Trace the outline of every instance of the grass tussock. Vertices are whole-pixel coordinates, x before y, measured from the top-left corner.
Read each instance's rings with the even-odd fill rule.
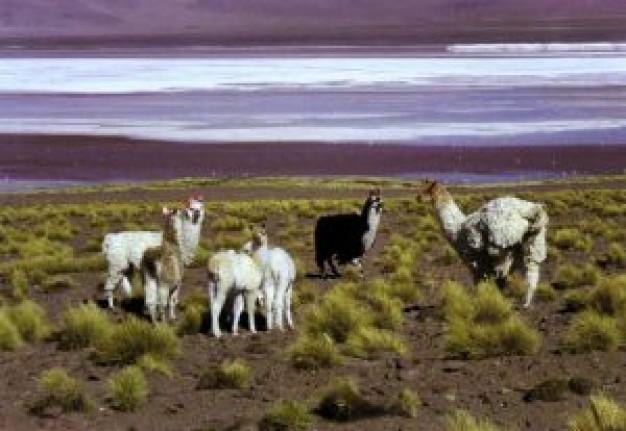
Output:
[[[501,429],[490,421],[485,419],[482,420],[474,418],[471,414],[463,410],[457,410],[452,413],[447,415],[445,419],[445,431],[501,431]]]
[[[57,406],[66,412],[72,411],[77,412],[83,412],[91,410],[93,404],[84,393],[80,383],[76,378],[70,376],[65,369],[58,367],[44,371],[39,378],[39,386],[44,396],[36,402],[30,409],[33,414],[42,414],[47,408]]]
[[[149,392],[148,385],[142,370],[137,366],[127,366],[120,371],[112,375],[107,382],[110,401],[113,408],[122,411],[135,411],[146,399]]]
[[[175,358],[179,353],[179,341],[173,329],[165,325],[154,326],[148,322],[131,316],[121,323],[114,326],[110,334],[99,342],[96,346],[96,358],[98,362],[112,364],[130,364],[135,362],[143,356],[148,354],[157,359],[167,361]]]
[[[295,343],[290,346],[288,350],[288,354],[291,362],[294,367],[300,369],[311,369],[330,368],[338,365],[342,362],[339,350],[333,341],[329,336],[324,334],[318,335],[301,334]]]
[[[140,357],[137,361],[137,366],[146,371],[151,372],[155,372],[159,373],[168,377],[172,377],[172,370],[171,366],[169,362],[163,359],[156,358],[150,354],[145,354]]]
[[[23,346],[24,342],[17,328],[7,314],[6,310],[0,308],[0,351],[13,351],[17,350]]]
[[[416,418],[418,414],[419,409],[421,402],[418,396],[415,392],[408,388],[404,388],[400,390],[391,406],[391,410],[397,414],[409,418]]]
[[[25,300],[16,305],[11,306],[7,308],[7,314],[19,332],[22,339],[29,342],[35,342],[43,340],[49,335],[51,330],[47,318],[45,310],[35,302],[29,300]]]
[[[591,310],[581,312],[572,319],[564,336],[563,342],[565,349],[571,352],[576,353],[595,351],[613,351],[617,350],[622,342],[618,320],[612,317],[603,315]]]
[[[176,332],[180,335],[191,335],[200,333],[202,331],[205,320],[205,316],[209,307],[205,304],[197,303],[188,303],[190,304],[185,304],[181,319],[177,325]]]
[[[259,431],[308,431],[313,425],[313,418],[306,405],[295,401],[280,400],[272,404],[265,412],[259,424]]]
[[[578,413],[568,421],[568,431],[626,431],[626,409],[613,400],[602,394],[591,395],[588,408]]]
[[[444,295],[443,312],[447,325],[445,336],[445,348],[452,356],[464,358],[480,358],[503,355],[525,355],[534,353],[538,350],[540,339],[537,332],[527,327],[518,315],[513,313],[510,302],[504,298],[495,285],[491,283],[481,283],[477,288],[476,295],[472,296],[460,285],[450,281],[444,288]]]
[[[361,394],[357,383],[354,379],[348,378],[338,378],[325,388],[320,396],[320,400],[315,412],[321,416],[327,419],[339,422],[346,422],[383,414],[385,410],[379,406],[373,404],[364,398]]]
[[[588,307],[606,315],[614,316],[618,316],[626,313],[626,274],[622,274],[616,276],[603,278],[598,284],[598,286],[591,291],[586,301]]]
[[[555,278],[553,281],[553,286],[558,289],[566,289],[585,286],[593,286],[597,284],[601,277],[600,270],[592,264],[588,264],[582,267],[566,264],[560,266],[557,270]]]
[[[242,359],[237,359],[232,361],[225,361],[219,366],[213,368],[202,374],[196,388],[202,390],[207,389],[246,389],[250,386],[252,378],[252,373],[250,367]]]
[[[62,322],[62,327],[59,336],[59,345],[62,349],[73,350],[97,345],[110,335],[113,325],[106,314],[93,303],[87,303],[74,307],[70,307],[64,311],[61,318]]]
[[[401,356],[406,355],[408,349],[400,338],[392,332],[370,327],[360,328],[356,331],[351,333],[346,341],[344,351],[351,356],[365,358],[374,358],[385,352],[392,352]]]
[[[51,277],[45,279],[42,284],[42,288],[45,293],[50,293],[68,290],[77,288],[78,284],[75,279],[70,276],[66,275],[59,275]]]
[[[591,250],[593,246],[593,239],[588,235],[583,235],[578,229],[572,228],[562,228],[557,230],[556,230],[551,241],[554,245],[563,250],[570,250],[583,251],[587,252]]]

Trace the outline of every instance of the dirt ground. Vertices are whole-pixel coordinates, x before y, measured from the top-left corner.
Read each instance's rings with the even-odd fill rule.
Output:
[[[558,431],[566,429],[567,418],[588,404],[587,398],[572,394],[557,402],[523,401],[524,392],[545,379],[581,376],[591,379],[598,388],[622,403],[626,402],[626,352],[577,354],[565,354],[558,346],[571,315],[563,310],[562,296],[559,292],[555,300],[545,302],[537,301],[531,310],[521,311],[528,323],[539,330],[543,338],[541,350],[535,355],[523,357],[501,357],[478,360],[449,359],[443,347],[444,322],[437,316],[438,295],[425,295],[423,300],[406,308],[401,334],[411,351],[405,358],[390,354],[374,360],[346,359],[341,366],[321,371],[294,370],[286,358],[286,348],[296,337],[296,332],[260,332],[253,336],[244,327],[237,337],[227,333],[219,340],[206,333],[181,337],[182,354],[174,361],[172,377],[149,373],[150,394],[147,403],[133,413],[113,411],[106,402],[106,380],[113,368],[93,364],[87,350],[69,352],[60,350],[54,341],[31,344],[16,352],[0,352],[0,430],[57,430],[80,429],[123,430],[203,430],[252,429],[267,407],[277,399],[309,400],[335,376],[355,376],[365,397],[373,402],[386,403],[402,387],[411,388],[420,396],[421,404],[417,418],[412,419],[388,414],[346,423],[335,423],[316,417],[314,430],[357,430],[361,431],[416,430],[430,431],[443,429],[442,418],[457,407],[468,410],[475,416],[489,419],[512,430]],[[92,413],[54,413],[44,418],[30,415],[25,406],[37,394],[37,379],[41,372],[53,366],[62,366],[84,383],[86,391],[97,404]],[[9,194],[0,196],[0,206],[16,206],[46,204],[102,202],[156,202],[180,197],[180,191],[132,191],[85,194]],[[254,199],[338,199],[363,197],[366,191],[279,187],[253,188],[198,188],[209,201],[238,201]],[[104,274],[99,272],[73,274],[80,287],[49,293],[35,289],[32,298],[44,307],[54,323],[68,305],[103,296],[99,288]],[[199,375],[209,367],[234,358],[243,358],[253,369],[253,384],[249,390],[195,390]],[[438,285],[447,278],[470,284],[469,273],[459,262],[447,266],[421,260],[416,274],[430,274]],[[379,256],[393,232],[402,232],[402,225],[395,218],[384,215],[383,227],[370,255]],[[186,274],[183,296],[204,293],[205,271],[201,268],[192,268]],[[546,191],[583,189],[573,184],[553,184],[522,189],[534,192],[539,198]],[[625,189],[624,180],[608,180],[604,183],[583,186],[587,188]],[[331,289],[336,281],[308,278],[304,282],[312,284],[321,291]],[[413,198],[415,191],[399,189],[383,193],[386,198]],[[373,257],[366,262],[366,277],[380,276]],[[523,190],[513,186],[489,188],[490,195]],[[301,257],[309,271],[314,272],[313,249]],[[579,221],[564,215],[553,221],[560,225],[575,225]],[[544,280],[551,280],[556,264],[550,263],[542,269]],[[565,257],[576,265],[585,261],[585,254],[572,254]],[[203,233],[211,240],[210,213]],[[124,312],[119,310],[114,318],[121,319]],[[2,288],[7,289],[7,280],[2,280]]]

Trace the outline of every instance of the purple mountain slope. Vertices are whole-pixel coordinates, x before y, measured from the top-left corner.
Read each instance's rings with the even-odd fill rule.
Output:
[[[0,42],[5,43],[132,43],[281,44],[393,44],[516,41],[598,41],[626,39],[626,2],[622,0],[344,0],[49,0],[1,0],[0,5]]]

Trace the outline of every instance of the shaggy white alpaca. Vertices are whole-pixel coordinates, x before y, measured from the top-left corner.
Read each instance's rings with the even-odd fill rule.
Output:
[[[251,255],[257,264],[261,266],[263,273],[263,290],[267,324],[268,330],[272,330],[275,322],[279,330],[284,329],[283,318],[285,318],[288,327],[293,329],[293,323],[291,311],[291,303],[294,283],[296,276],[295,264],[289,253],[279,247],[269,247],[267,232],[264,224],[253,227],[253,239],[244,245],[243,250]]]
[[[236,335],[238,330],[240,315],[244,307],[244,299],[248,315],[250,330],[252,334],[256,332],[254,316],[255,312],[256,300],[260,297],[263,275],[260,267],[251,257],[244,253],[238,253],[233,250],[216,252],[209,260],[208,265],[207,289],[211,309],[212,329],[214,337],[220,337],[219,317],[225,301],[230,295],[234,296],[232,331]]]
[[[110,233],[105,236],[102,245],[102,251],[108,263],[108,272],[104,287],[109,308],[113,308],[113,292],[120,283],[124,293],[129,296],[132,290],[127,274],[131,270],[140,268],[141,262],[146,249],[160,246],[163,238],[162,232],[138,231],[127,231],[129,232]],[[197,196],[189,199],[186,208],[178,213],[173,220],[177,241],[180,246],[183,263],[187,266],[193,261],[198,244],[204,218],[204,206],[202,197]]]
[[[177,239],[174,223],[179,210],[170,210],[163,207],[164,225],[162,244],[157,247],[146,249],[141,264],[142,277],[144,281],[145,303],[153,323],[159,321],[165,321],[165,310],[169,308],[169,316],[170,320],[175,320],[175,309],[181,287],[184,267],[182,257],[182,251]]]
[[[476,282],[487,277],[494,277],[499,286],[503,287],[510,272],[516,269],[525,272],[527,289],[524,307],[530,307],[539,279],[539,265],[547,258],[546,233],[549,219],[543,204],[531,202],[513,197],[504,197],[495,199],[486,203],[478,210],[468,216],[464,215],[444,186],[434,181],[425,180],[423,191],[430,195],[445,236],[472,272]]]

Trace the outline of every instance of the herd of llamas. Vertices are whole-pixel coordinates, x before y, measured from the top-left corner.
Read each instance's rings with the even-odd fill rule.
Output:
[[[491,200],[469,215],[463,214],[444,185],[435,181],[424,180],[418,197],[429,196],[444,236],[471,272],[475,282],[492,277],[502,289],[510,272],[517,270],[525,274],[527,291],[524,307],[530,307],[539,279],[540,265],[547,257],[546,237],[548,218],[544,205],[508,196]],[[184,268],[192,263],[198,244],[205,214],[202,196],[193,196],[182,209],[163,208],[164,227],[162,232],[124,232],[107,234],[103,240],[102,251],[108,261],[108,273],[104,288],[109,308],[114,308],[114,291],[119,285],[127,296],[132,291],[128,276],[133,269],[140,270],[144,284],[145,306],[153,322],[175,319],[175,310],[184,276]],[[264,307],[268,330],[293,326],[291,302],[296,276],[295,262],[288,251],[269,244],[265,225],[253,226],[251,239],[238,250],[221,250],[209,257],[207,267],[207,290],[210,307],[213,336],[220,337],[219,318],[227,298],[233,299],[232,333],[237,335],[240,316],[245,306],[248,315],[249,331],[255,332],[254,312],[258,302]],[[360,213],[326,215],[318,218],[315,228],[315,260],[322,277],[328,277],[327,266],[335,277],[341,276],[336,265],[354,264],[363,274],[363,259],[374,243],[381,219],[383,207],[380,190],[371,190]]]

